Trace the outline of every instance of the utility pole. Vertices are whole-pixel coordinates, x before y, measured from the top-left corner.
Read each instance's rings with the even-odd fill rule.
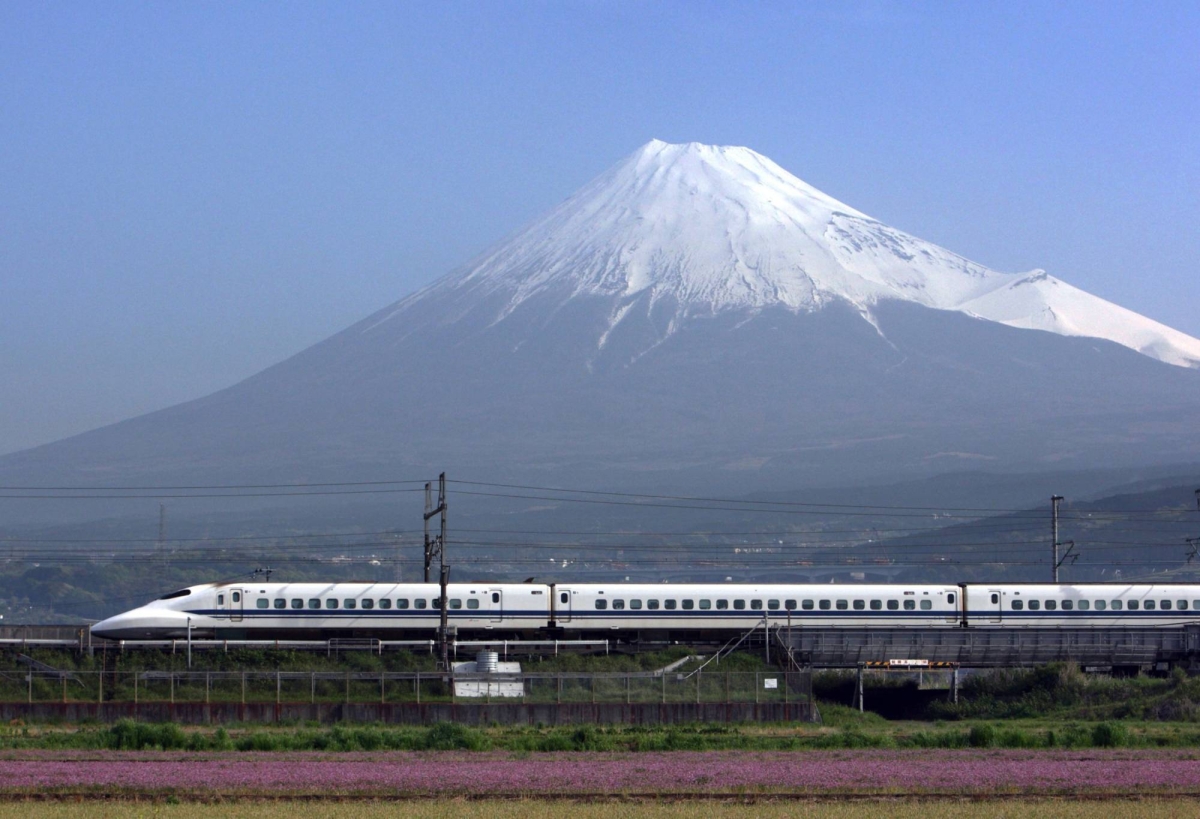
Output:
[[[440,597],[439,604],[440,612],[439,641],[442,670],[450,670],[448,651],[449,632],[448,617],[448,587],[450,568],[446,560],[447,509],[446,486],[446,477],[444,472],[439,475],[438,503],[434,508],[432,503],[431,483],[426,483],[425,488],[426,492],[424,518],[425,525],[424,582],[429,584],[431,567],[434,556],[438,557],[439,567]],[[432,541],[429,532],[429,520],[435,516],[440,516],[440,532]]]
[[[1187,555],[1187,560],[1189,564],[1200,555],[1200,537],[1186,538],[1189,548]],[[1196,489],[1195,493],[1198,511],[1200,511],[1200,489]]]
[[[1064,499],[1062,496],[1052,495],[1051,499],[1052,505],[1052,582],[1057,584],[1059,578],[1058,571],[1060,563],[1058,554],[1059,544],[1059,503]]]

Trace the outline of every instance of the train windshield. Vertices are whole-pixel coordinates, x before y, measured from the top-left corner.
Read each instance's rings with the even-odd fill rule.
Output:
[[[183,597],[191,594],[191,589],[182,589],[166,594],[157,599],[160,600],[168,600]]]

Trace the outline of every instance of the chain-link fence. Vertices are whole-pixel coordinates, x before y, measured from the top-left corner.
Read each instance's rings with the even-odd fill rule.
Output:
[[[613,703],[802,703],[811,699],[811,675],[806,671],[727,672],[702,670],[685,673],[630,672],[626,673],[486,673],[310,671],[49,671],[0,671],[0,702],[18,702],[325,703],[338,702],[413,703],[432,702]]]

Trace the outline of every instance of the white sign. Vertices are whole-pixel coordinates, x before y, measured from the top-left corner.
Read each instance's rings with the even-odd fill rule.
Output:
[[[763,682],[764,682],[764,689],[777,689],[778,685],[778,680],[775,678],[765,678]]]

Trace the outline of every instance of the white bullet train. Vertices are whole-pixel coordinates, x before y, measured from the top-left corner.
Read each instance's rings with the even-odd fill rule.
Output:
[[[1136,626],[1166,628],[1200,624],[1200,584],[807,584],[453,583],[448,586],[448,621],[460,634],[485,633],[493,637],[547,634],[579,636],[621,634],[693,638],[702,633],[740,632],[762,621],[799,628],[1003,628]],[[435,584],[359,582],[333,583],[248,583],[239,581],[197,585],[171,592],[141,607],[111,617],[92,626],[92,635],[115,640],[163,639],[187,636],[226,639],[319,639],[376,636],[424,638],[435,634],[440,620],[440,587]]]

